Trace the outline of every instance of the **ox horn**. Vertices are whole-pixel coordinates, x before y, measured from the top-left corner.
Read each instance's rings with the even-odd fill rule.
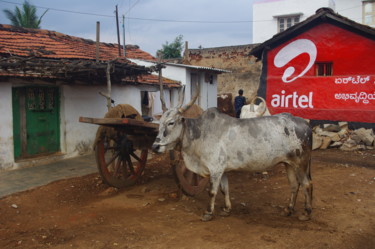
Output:
[[[194,103],[197,99],[199,95],[200,91],[198,83],[196,85],[196,89],[197,89],[195,94],[193,98],[191,99],[189,103],[182,107],[178,109],[180,113],[182,113],[188,110]]]
[[[183,104],[185,92],[185,85],[183,85],[179,92],[179,99],[177,107],[180,108],[181,108],[181,107]]]
[[[255,98],[253,98],[250,104],[250,112],[255,112],[254,105],[257,98],[256,96]]]
[[[256,98],[257,98],[261,100],[264,104],[264,108],[260,114],[259,112],[259,116],[263,116],[265,113],[267,109],[267,105],[266,102],[262,97],[258,96],[254,99],[254,103]]]

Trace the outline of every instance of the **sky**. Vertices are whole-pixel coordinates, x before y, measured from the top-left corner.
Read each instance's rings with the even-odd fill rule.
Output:
[[[252,44],[252,0],[28,0],[31,4],[37,7],[37,15],[41,16],[45,10],[49,9],[42,19],[41,28],[83,38],[96,40],[96,22],[100,21],[100,42],[117,43],[117,34],[115,13],[116,5],[118,9],[121,37],[121,44],[123,43],[122,20],[123,14],[125,18],[125,43],[139,46],[143,50],[155,56],[157,51],[164,44],[173,42],[177,36],[182,35],[184,42],[188,40],[189,48],[206,48],[250,44]],[[2,10],[8,9],[13,11],[16,7],[22,8],[23,0],[0,0],[0,24],[11,24]]]

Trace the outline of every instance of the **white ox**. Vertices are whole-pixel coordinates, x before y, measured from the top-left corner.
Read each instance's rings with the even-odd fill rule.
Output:
[[[287,114],[282,114],[257,118],[245,119],[238,119],[219,112],[216,108],[211,108],[206,111],[197,119],[184,118],[181,114],[192,105],[198,95],[196,95],[188,105],[171,109],[165,112],[160,119],[159,132],[152,147],[154,152],[160,153],[172,150],[179,144],[185,165],[191,171],[203,177],[210,177],[211,187],[209,192],[210,201],[207,209],[202,217],[203,222],[213,218],[215,200],[219,185],[225,198],[225,205],[222,214],[229,214],[231,207],[229,193],[228,180],[225,172],[233,170],[262,171],[279,164],[285,165],[291,189],[291,197],[288,206],[284,211],[284,215],[291,215],[294,209],[299,187],[303,187],[305,198],[305,205],[303,214],[299,217],[301,221],[310,219],[312,208],[312,186],[310,170],[312,139],[312,132],[307,122],[300,118]]]
[[[250,104],[242,106],[241,111],[240,118],[252,118],[264,116],[269,116],[271,115],[266,105],[266,101],[261,97],[257,96],[257,97],[253,99],[253,100]],[[258,105],[255,104],[255,101],[257,98],[261,100],[261,103]]]

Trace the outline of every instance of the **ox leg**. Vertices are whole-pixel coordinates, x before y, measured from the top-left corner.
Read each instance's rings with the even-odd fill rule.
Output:
[[[225,205],[220,214],[222,216],[229,216],[229,214],[231,210],[231,203],[229,193],[229,187],[227,175],[224,173],[221,178],[220,187],[220,189],[222,193],[224,196],[225,201]]]
[[[304,171],[301,183],[301,185],[303,189],[305,197],[305,205],[303,214],[302,214],[297,218],[302,221],[310,220],[312,211],[312,200],[313,190],[313,186],[310,174],[305,172]]]
[[[210,178],[211,187],[209,191],[210,200],[207,209],[201,219],[203,221],[209,221],[213,219],[213,217],[215,202],[216,197],[220,182],[222,174],[221,172],[220,174],[212,175],[211,173]]]
[[[286,216],[290,216],[294,211],[294,207],[296,202],[296,200],[298,193],[300,184],[299,184],[296,173],[293,167],[294,166],[288,165],[290,164],[285,164],[289,183],[290,184],[291,192],[290,203],[289,201],[288,207],[283,210],[282,215]]]

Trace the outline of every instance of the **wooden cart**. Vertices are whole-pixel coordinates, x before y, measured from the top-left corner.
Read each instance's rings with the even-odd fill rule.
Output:
[[[106,117],[102,118],[80,117],[79,121],[85,123],[100,125],[97,134],[94,146],[96,159],[98,170],[104,182],[114,187],[119,188],[130,186],[136,183],[142,175],[147,162],[148,152],[158,132],[159,125],[155,123],[146,122],[141,119],[135,119],[137,115],[130,115],[130,117],[122,115],[122,117],[110,118]],[[209,178],[203,178],[187,169],[184,164],[178,151],[172,151],[170,154],[172,166],[177,184],[185,194],[192,196],[204,190]]]

